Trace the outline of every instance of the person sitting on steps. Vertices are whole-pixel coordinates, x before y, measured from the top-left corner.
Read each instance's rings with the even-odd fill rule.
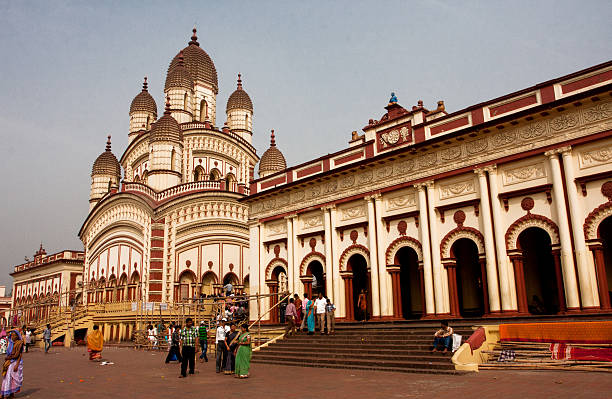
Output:
[[[452,350],[452,339],[453,329],[449,326],[447,321],[441,321],[441,327],[434,335],[434,340],[432,352],[438,352],[438,347],[441,343],[444,347],[443,353],[447,353],[448,351]]]

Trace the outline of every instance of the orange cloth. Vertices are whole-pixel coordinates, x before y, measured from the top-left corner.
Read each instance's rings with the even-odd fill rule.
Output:
[[[93,332],[87,335],[87,348],[93,351],[99,352],[102,351],[103,347],[103,336],[100,330],[93,330]]]
[[[565,322],[543,323],[532,323],[500,324],[500,337],[501,341],[544,342],[549,343],[561,342],[562,343],[612,343],[612,321],[595,321],[591,322]]]

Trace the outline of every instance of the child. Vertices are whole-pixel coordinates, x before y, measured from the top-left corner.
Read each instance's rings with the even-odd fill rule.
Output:
[[[335,310],[336,308],[329,298],[327,298],[326,307],[326,319],[327,327],[328,329],[327,334],[334,334],[335,326]]]

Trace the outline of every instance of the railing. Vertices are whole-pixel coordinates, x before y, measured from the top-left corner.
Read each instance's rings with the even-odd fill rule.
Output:
[[[122,191],[129,192],[129,191],[142,193],[150,197],[157,202],[161,201],[186,193],[204,191],[224,191],[233,192],[241,194],[249,195],[250,191],[245,185],[234,182],[230,182],[229,187],[225,187],[227,183],[223,180],[217,181],[207,181],[190,182],[171,187],[159,192],[157,192],[145,184],[134,182],[128,182],[124,181],[122,187]]]

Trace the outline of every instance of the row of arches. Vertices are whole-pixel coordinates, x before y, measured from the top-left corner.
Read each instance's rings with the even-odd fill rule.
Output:
[[[236,274],[232,272],[226,273],[221,283],[219,283],[217,275],[213,271],[208,271],[202,275],[201,279],[198,279],[193,271],[189,270],[185,270],[180,275],[175,285],[174,298],[175,301],[187,301],[193,298],[199,298],[205,296],[212,296],[220,294],[223,286],[230,284],[240,293],[248,294],[249,284],[249,275],[244,277],[241,285],[240,280]]]
[[[519,312],[537,315],[549,315],[563,313],[566,309],[558,239],[553,229],[542,225],[532,224],[517,233],[514,249],[509,253],[514,266],[515,282]],[[447,270],[451,316],[462,317],[480,317],[489,313],[487,279],[483,246],[476,235],[464,234],[450,243],[443,264]],[[404,237],[397,246],[393,242],[392,261],[387,258],[387,270],[392,276],[394,315],[399,318],[416,319],[425,316],[425,299],[421,244],[415,245],[416,240]],[[364,316],[362,310],[358,308],[359,296],[363,289],[367,297],[367,315],[371,314],[371,281],[368,263],[368,254],[362,250],[348,256],[345,269],[341,271],[345,289],[346,319],[358,320]],[[596,278],[605,282],[605,287],[612,287],[612,215],[600,223],[597,233],[602,253],[602,266]],[[310,259],[300,270],[304,291],[314,296],[320,292],[326,295],[324,259]],[[266,274],[271,292],[282,292],[282,279],[286,277],[286,266],[279,263],[273,267],[272,272]],[[609,289],[604,289],[603,295],[607,295],[612,300]]]

